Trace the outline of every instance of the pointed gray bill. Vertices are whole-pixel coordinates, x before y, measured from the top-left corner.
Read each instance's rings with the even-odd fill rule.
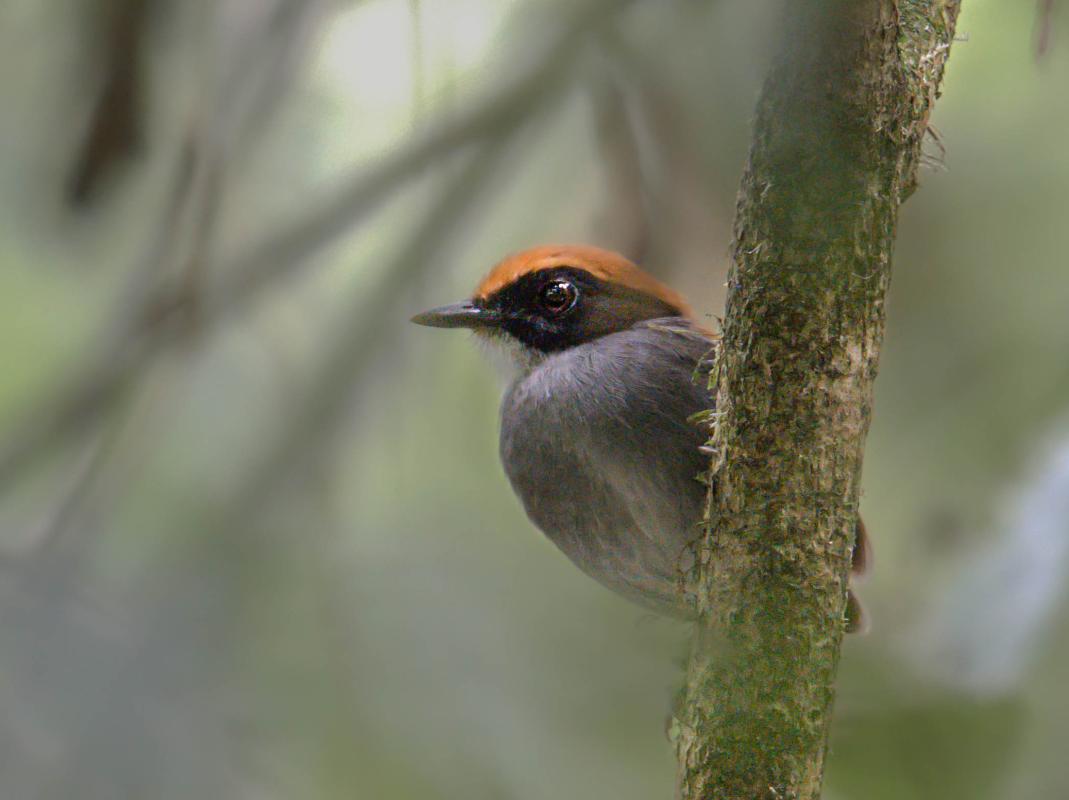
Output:
[[[412,322],[424,326],[444,328],[473,328],[496,325],[500,319],[496,312],[476,306],[469,301],[438,307],[416,315],[411,318]]]

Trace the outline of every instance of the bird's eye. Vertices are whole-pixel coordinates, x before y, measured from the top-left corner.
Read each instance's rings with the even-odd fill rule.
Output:
[[[578,297],[578,291],[574,284],[565,280],[555,280],[546,284],[539,293],[539,302],[543,309],[555,315],[564,313],[574,305]]]

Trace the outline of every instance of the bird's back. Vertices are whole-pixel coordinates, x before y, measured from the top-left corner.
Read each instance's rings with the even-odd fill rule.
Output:
[[[689,615],[684,579],[693,565],[693,544],[697,541],[705,490],[698,477],[709,465],[699,449],[708,437],[705,429],[688,418],[713,406],[699,364],[715,347],[710,337],[682,317],[644,321],[626,330],[548,356],[509,388],[502,405],[501,455],[507,475],[532,521],[579,567],[606,586],[662,613]]]

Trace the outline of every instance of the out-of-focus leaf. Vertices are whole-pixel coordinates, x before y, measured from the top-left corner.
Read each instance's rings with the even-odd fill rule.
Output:
[[[979,800],[1003,797],[1019,748],[1020,737],[1026,721],[1021,704],[1012,698],[979,703],[968,698],[945,698],[918,707],[892,708],[838,720],[833,732],[828,778],[830,796],[840,800],[941,800],[964,798]]]

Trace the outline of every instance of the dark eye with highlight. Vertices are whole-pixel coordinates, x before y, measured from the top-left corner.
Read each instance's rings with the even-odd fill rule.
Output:
[[[566,280],[558,279],[550,282],[543,286],[538,295],[539,304],[546,311],[555,315],[562,314],[573,307],[578,298],[578,290],[574,284]]]

